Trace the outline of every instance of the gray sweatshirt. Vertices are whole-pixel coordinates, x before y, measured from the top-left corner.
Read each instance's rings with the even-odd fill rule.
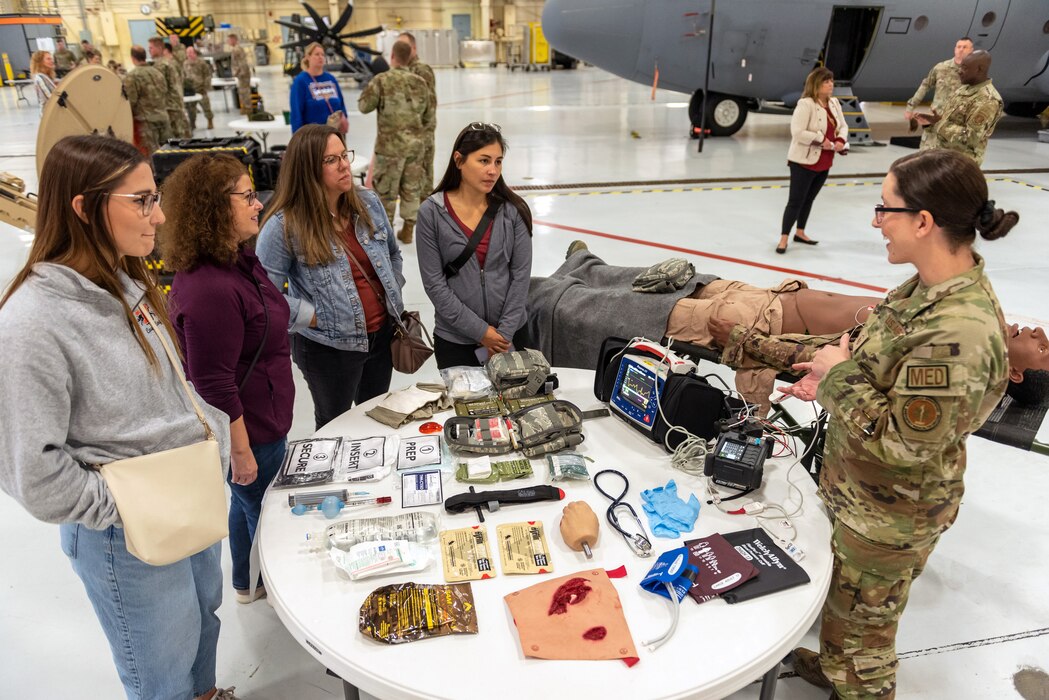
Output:
[[[450,278],[444,274],[444,266],[458,258],[469,240],[445,207],[443,191],[431,195],[419,208],[415,229],[418,260],[424,288],[435,308],[435,333],[450,342],[462,344],[478,344],[491,324],[508,342],[527,320],[527,302],[532,260],[532,240],[524,221],[515,207],[506,201],[495,215],[484,270],[480,266],[475,252],[455,276]]]
[[[204,438],[204,431],[183,388],[154,332],[139,318],[159,362],[159,372],[151,367],[118,299],[68,267],[39,262],[30,276],[0,310],[0,345],[5,357],[0,379],[0,486],[39,520],[56,523],[77,522],[96,530],[121,522],[112,496],[98,472],[83,467],[192,444]],[[228,468],[230,446],[228,417],[196,396],[219,442],[223,463]],[[125,300],[133,310],[145,295],[136,282],[123,276]]]

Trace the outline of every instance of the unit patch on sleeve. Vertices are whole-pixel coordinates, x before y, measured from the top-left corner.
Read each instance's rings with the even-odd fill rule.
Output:
[[[906,386],[910,389],[945,389],[950,387],[950,373],[948,364],[911,364],[906,367]]]
[[[902,414],[903,419],[908,426],[915,431],[926,432],[936,427],[941,420],[942,412],[940,405],[934,398],[923,396],[917,396],[910,399],[904,404]]]

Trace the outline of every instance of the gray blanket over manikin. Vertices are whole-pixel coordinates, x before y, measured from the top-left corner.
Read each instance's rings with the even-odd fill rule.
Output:
[[[540,349],[553,366],[588,369],[595,369],[601,344],[607,337],[616,336],[628,339],[641,335],[657,342],[665,335],[667,318],[676,302],[691,295],[698,287],[718,279],[714,276],[698,274],[680,290],[664,294],[640,293],[632,291],[631,284],[634,278],[647,268],[610,266],[588,251],[575,252],[551,277],[533,277],[530,284],[527,328],[530,347]]]

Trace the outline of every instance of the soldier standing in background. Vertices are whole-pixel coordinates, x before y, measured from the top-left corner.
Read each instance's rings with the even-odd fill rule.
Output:
[[[183,86],[180,73],[173,63],[164,57],[164,43],[160,37],[150,37],[149,42],[149,52],[153,62],[153,67],[164,77],[167,88],[167,110],[173,136],[178,138],[190,136],[189,130],[183,107]]]
[[[960,73],[960,67],[963,60],[972,52],[974,47],[972,39],[968,37],[962,37],[956,41],[953,58],[940,62],[933,66],[912,97],[908,100],[904,116],[905,120],[910,120],[915,116],[914,111],[924,99],[930,88],[934,91],[932,106],[933,113],[942,114],[942,107],[948,98],[961,86]],[[922,145],[928,140],[927,132],[922,133]]]
[[[199,58],[194,46],[185,50],[186,58],[184,65],[185,79],[185,85],[191,87],[201,98],[200,105],[207,120],[207,129],[213,129],[213,113],[208,92],[210,90],[213,71],[209,62]],[[195,123],[198,103],[190,102],[186,104],[191,132],[195,127]]]
[[[239,46],[239,40],[237,34],[229,34],[228,39],[231,57],[231,68],[233,76],[237,81],[238,96],[240,104],[240,110],[242,114],[251,114],[252,110],[251,89],[250,85],[251,71],[244,49]]]
[[[411,242],[425,176],[422,160],[428,132],[426,127],[432,120],[435,107],[432,92],[423,79],[409,72],[406,67],[411,57],[411,47],[407,42],[397,41],[392,48],[391,69],[374,77],[360,95],[358,105],[360,112],[365,114],[378,109],[377,124],[378,128],[374,151],[374,167],[373,184],[392,223],[399,198],[404,223],[397,236],[399,241],[406,244]]]
[[[398,41],[405,41],[411,46],[411,59],[406,67],[411,72],[420,77],[427,83],[432,95],[434,108],[432,114],[432,118],[427,126],[428,133],[423,155],[423,165],[425,173],[421,190],[421,201],[426,200],[433,188],[433,171],[435,151],[436,111],[436,99],[435,78],[433,70],[429,65],[422,62],[418,57],[416,41],[413,35],[408,32],[403,32],[398,37]]]
[[[973,159],[977,165],[981,165],[989,138],[1003,113],[1003,101],[988,75],[992,55],[985,51],[979,50],[973,52],[963,60],[960,71],[962,86],[947,99],[940,113],[915,115],[916,120],[925,127],[929,137],[927,141],[923,136],[921,150],[945,149],[959,152]]]
[[[173,33],[169,35],[169,42],[175,63],[184,74],[184,64],[187,57],[187,52],[181,41],[180,35]]]
[[[56,40],[56,49],[54,53],[55,68],[57,78],[61,79],[75,67],[77,62],[76,56],[67,46],[64,40],[60,38]]]
[[[148,157],[172,135],[167,108],[167,84],[163,75],[155,68],[146,64],[146,50],[136,45],[131,48],[131,60],[134,66],[124,79],[124,87],[132,110],[134,122],[135,145]]]

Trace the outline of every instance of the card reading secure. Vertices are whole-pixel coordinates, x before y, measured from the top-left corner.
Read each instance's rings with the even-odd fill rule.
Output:
[[[423,435],[410,437],[401,439],[399,449],[397,465],[397,470],[405,470],[440,464],[442,460],[441,445],[441,437],[437,435]]]
[[[519,523],[504,524],[497,527],[497,537],[504,574],[532,574],[549,573],[554,570],[550,562],[550,551],[546,540],[542,523],[537,520]]]
[[[451,583],[470,580],[478,580],[492,578],[496,575],[489,548],[486,528],[482,524],[471,527],[440,532],[440,542],[445,582]]]

